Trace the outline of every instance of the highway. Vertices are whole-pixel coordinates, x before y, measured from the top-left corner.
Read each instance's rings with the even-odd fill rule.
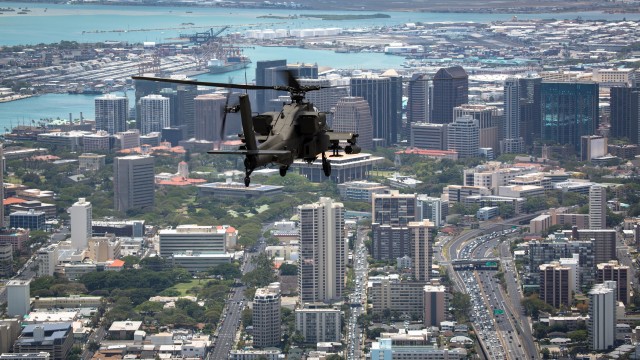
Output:
[[[367,279],[368,272],[367,251],[364,242],[367,237],[368,228],[363,228],[359,227],[357,233],[353,257],[355,277],[355,286],[354,291],[349,297],[350,309],[351,309],[347,323],[347,333],[346,335],[347,343],[345,359],[361,359],[364,354],[362,352],[362,346],[365,339],[362,334],[362,330],[357,322],[358,316],[366,312],[366,301]]]
[[[236,340],[236,336],[241,320],[242,310],[246,304],[246,300],[244,294],[245,286],[239,286],[233,288],[224,308],[221,323],[216,332],[216,337],[214,341],[213,349],[208,354],[207,359],[212,360],[227,359],[229,356],[229,352],[235,344]],[[242,270],[243,274],[252,271],[255,267],[251,260],[254,255],[265,250],[266,245],[264,238],[260,238],[256,253],[245,252],[245,256]]]
[[[536,359],[538,355],[531,333],[528,319],[523,313],[520,306],[521,293],[515,277],[515,266],[512,261],[507,240],[498,248],[501,235],[510,235],[512,225],[536,216],[538,214],[525,214],[509,220],[510,224],[490,222],[482,223],[479,229],[470,230],[441,244],[442,251],[434,251],[437,261],[442,265],[447,267],[456,290],[470,295],[472,307],[472,323],[479,336],[480,345],[486,352],[489,359],[507,359],[511,360]],[[475,259],[499,257],[504,265],[507,294],[503,291],[496,277],[497,271],[493,270],[472,271],[468,270],[456,271],[450,262],[454,259]],[[494,315],[494,309],[499,309],[498,314],[504,310],[504,314]]]

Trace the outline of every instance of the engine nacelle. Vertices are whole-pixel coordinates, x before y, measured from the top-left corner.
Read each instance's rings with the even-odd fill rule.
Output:
[[[346,154],[357,154],[361,152],[361,148],[359,146],[355,145],[347,145],[346,147],[345,145],[345,150]]]

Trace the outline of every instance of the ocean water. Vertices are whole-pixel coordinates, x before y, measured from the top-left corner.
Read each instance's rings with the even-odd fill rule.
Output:
[[[315,13],[345,14],[344,11],[277,10],[213,8],[160,7],[43,4],[0,2],[0,8],[29,8],[29,15],[19,15],[14,12],[4,12],[0,17],[0,45],[38,44],[58,42],[62,40],[84,42],[115,40],[134,42],[150,41],[166,42],[180,34],[201,31],[215,26],[230,25],[228,32],[241,31],[252,28],[303,28],[326,27],[359,28],[396,25],[408,22],[485,22],[511,19],[514,15],[521,19],[572,19],[579,16],[586,20],[597,19],[613,20],[617,19],[640,20],[640,14],[604,14],[595,12],[540,14],[499,14],[387,12],[391,18],[341,21],[326,21],[310,18],[285,19],[287,20],[258,18],[262,15],[286,16]],[[398,68],[404,58],[376,53],[337,54],[331,51],[308,50],[297,48],[271,47],[247,48],[244,53],[254,61],[249,69],[222,74],[197,76],[199,80],[206,81],[243,83],[255,77],[255,63],[260,60],[285,59],[290,62],[316,63],[321,66],[355,69],[381,69]],[[81,111],[86,119],[94,119],[94,96],[85,95],[49,94],[22,100],[0,104],[0,132],[6,128],[47,118],[68,119],[70,113],[77,119]]]
[[[30,11],[28,15],[19,15],[15,12],[4,12],[0,17],[0,45],[51,43],[63,40],[85,42],[116,40],[135,42],[149,41],[164,42],[176,37],[180,33],[189,33],[223,25],[232,26],[227,32],[241,31],[252,28],[303,28],[328,27],[359,28],[394,25],[410,22],[476,22],[483,23],[499,20],[507,20],[515,16],[521,19],[573,19],[579,16],[584,20],[601,19],[621,19],[636,20],[640,19],[640,14],[605,14],[597,12],[525,14],[428,13],[400,12],[385,12],[391,18],[338,21],[340,20],[326,21],[314,18],[280,19],[258,18],[263,15],[286,16],[305,14],[345,14],[345,11],[320,11],[298,10],[165,7],[43,4],[1,2],[0,7],[23,8],[27,7]],[[192,26],[200,29],[184,29]],[[194,25],[181,25],[193,22]]]

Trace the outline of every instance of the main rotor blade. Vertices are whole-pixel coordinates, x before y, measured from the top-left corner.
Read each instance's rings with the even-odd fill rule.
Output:
[[[238,89],[247,90],[272,90],[276,87],[272,86],[251,85],[237,84],[233,84],[212,82],[208,82],[192,80],[188,80],[172,79],[152,77],[140,76],[133,76],[132,79],[137,80],[171,83],[188,85],[217,87]]]
[[[300,90],[301,89],[301,85],[300,84],[295,77],[292,69],[283,70],[284,74],[285,73],[287,85],[291,88],[296,90]]]

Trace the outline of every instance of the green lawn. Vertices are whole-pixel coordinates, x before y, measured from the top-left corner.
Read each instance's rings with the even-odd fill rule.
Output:
[[[201,282],[207,280],[205,279],[202,280],[194,279],[189,282],[185,283],[179,283],[171,287],[170,289],[179,291],[180,292],[182,296],[189,295],[194,295],[192,294],[188,294],[187,291],[203,283]]]

